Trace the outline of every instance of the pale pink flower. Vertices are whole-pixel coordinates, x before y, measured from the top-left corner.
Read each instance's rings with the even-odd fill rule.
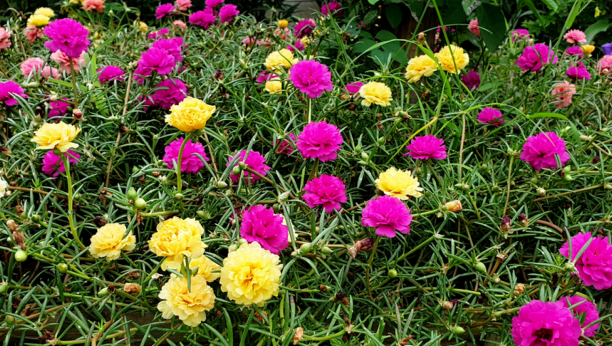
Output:
[[[99,13],[103,13],[105,8],[104,4],[104,0],[85,0],[83,3],[83,9],[87,11],[93,11],[95,10]]]
[[[57,52],[51,54],[50,59],[59,64],[60,64],[60,72],[71,73],[71,66],[70,68],[71,62],[72,59],[72,65],[75,72],[80,71],[81,67],[85,65],[84,52],[82,52],[80,58],[69,58],[66,54],[59,50],[55,51]]]
[[[569,43],[572,44],[576,43],[583,44],[587,43],[587,41],[585,33],[579,30],[570,30],[564,35],[564,39]]]
[[[44,62],[41,58],[35,57],[31,58],[29,58],[24,61],[20,66],[20,70],[21,70],[23,76],[26,78],[30,77],[31,75],[33,76],[38,72],[40,71],[44,64]]]
[[[27,26],[24,30],[23,34],[25,35],[28,41],[28,42],[33,43],[36,39],[37,38],[43,38],[44,36],[43,30],[38,28],[35,26]]]
[[[0,27],[0,52],[3,49],[9,48],[11,45],[10,39],[11,35],[11,32],[7,30],[2,27]]]
[[[176,0],[175,4],[178,10],[183,12],[188,10],[188,9],[192,7],[192,3],[191,0]]]
[[[575,85],[571,84],[567,82],[556,83],[551,93],[553,97],[556,96],[557,101],[555,104],[556,107],[561,108],[568,107],[572,102],[572,97],[576,92]]]
[[[186,24],[183,21],[179,20],[175,20],[172,24],[183,30],[187,29],[186,28]]]

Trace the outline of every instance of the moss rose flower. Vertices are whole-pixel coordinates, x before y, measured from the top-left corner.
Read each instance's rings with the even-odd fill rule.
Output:
[[[164,271],[168,268],[178,270],[180,269],[183,262],[183,257],[186,256],[192,259],[196,259],[203,255],[205,246],[201,238],[204,232],[200,223],[194,219],[183,219],[176,217],[160,222],[157,226],[157,230],[152,236],[148,243],[151,251],[158,256],[166,257],[160,266]]]
[[[156,105],[164,109],[171,109],[172,106],[179,104],[187,97],[187,87],[180,79],[164,79],[155,88],[155,92],[147,100],[146,105]]]
[[[406,68],[405,78],[407,79],[409,83],[413,83],[419,81],[423,76],[428,77],[432,75],[438,68],[438,63],[426,55],[421,55],[410,59]]]
[[[198,268],[197,275],[201,276],[208,282],[212,282],[216,280],[220,277],[220,272],[221,266],[214,262],[204,255],[196,259],[191,260],[189,264],[191,269]]]
[[[239,159],[235,162],[234,166],[239,165],[239,162],[243,162],[249,168],[263,176],[265,176],[270,169],[270,167],[265,164],[266,160],[259,152],[253,151],[248,152],[248,156],[246,150],[242,150],[239,154]],[[246,183],[251,183],[262,178],[249,172],[245,170],[242,173],[243,177],[247,178],[250,177],[250,179],[246,179]],[[240,176],[236,174],[231,174],[230,177],[234,182],[238,182]],[[229,167],[232,160],[233,160],[233,156],[229,156],[229,162],[225,165]]]
[[[410,225],[413,218],[406,206],[400,199],[385,195],[369,201],[366,206],[362,211],[362,224],[367,227],[371,227],[376,228],[376,235],[394,239],[397,231],[404,234],[410,233]]]
[[[249,242],[257,242],[265,249],[274,254],[278,254],[288,246],[289,242],[289,237],[288,228],[284,223],[284,218],[279,215],[275,215],[273,210],[269,209],[262,205],[255,205],[244,211],[240,231],[240,235]]]
[[[193,142],[189,138],[183,149],[181,161],[181,172],[188,173],[198,173],[205,165],[202,161],[196,154],[199,154],[204,160],[208,161],[210,160],[207,156],[204,148],[202,144]],[[165,147],[165,154],[162,160],[169,165],[166,166],[170,169],[173,169],[175,164],[178,164],[179,151],[184,141],[184,138],[178,138]]]
[[[294,35],[299,39],[303,37],[311,35],[316,27],[316,23],[311,19],[307,19],[305,20],[299,21],[294,28]]]
[[[15,82],[11,81],[5,82],[0,82],[0,103],[4,102],[5,106],[14,106],[18,104],[18,101],[11,94],[17,95],[23,98],[29,97],[23,92],[25,91],[20,85]]]
[[[570,310],[564,306],[562,302],[543,302],[534,300],[520,308],[518,316],[514,317],[512,321],[512,329],[511,334],[517,346],[532,346],[536,345],[557,346],[578,346],[580,337],[582,333],[580,326],[580,322],[574,318]]]
[[[347,200],[345,185],[342,180],[334,176],[324,174],[308,182],[303,189],[306,193],[302,196],[310,208],[314,208],[319,205],[322,205],[326,213],[330,213],[334,210],[341,210],[341,203],[345,203]]]
[[[600,318],[599,313],[595,305],[591,302],[582,297],[578,296],[574,296],[570,297],[562,297],[559,301],[563,303],[564,306],[568,308],[573,305],[580,303],[582,303],[572,309],[574,316],[578,317],[583,314],[585,315],[584,321],[580,328],[583,328]],[[601,324],[597,323],[584,331],[584,335],[591,338],[595,336],[600,325]]]
[[[63,122],[57,123],[46,123],[36,131],[35,130],[34,136],[31,141],[38,144],[37,150],[45,149],[50,150],[57,149],[62,152],[66,152],[70,149],[78,147],[78,144],[72,142],[76,137],[80,131],[80,129],[73,125],[69,125]]]
[[[392,95],[391,90],[388,86],[383,83],[377,82],[369,82],[361,87],[359,91],[359,95],[363,98],[361,104],[368,107],[372,104],[375,104],[381,106],[389,106],[392,99]]]
[[[442,48],[439,52],[435,53],[436,58],[444,70],[448,72],[456,74],[457,73],[468,65],[469,61],[469,55],[464,52],[463,48],[458,47],[454,45],[450,45]]]
[[[561,166],[570,159],[569,155],[566,151],[565,141],[559,137],[555,132],[545,132],[529,137],[523,146],[520,156],[521,159],[529,163],[535,170],[539,171],[542,169],[558,169],[556,156],[558,156]]]
[[[174,10],[174,5],[170,3],[166,3],[168,4],[163,4],[158,6],[155,12],[155,15],[156,19],[160,19],[166,16],[171,14]]]
[[[342,135],[339,130],[335,125],[323,121],[318,123],[312,122],[305,126],[302,132],[299,136],[296,144],[300,153],[306,158],[318,158],[321,162],[334,161],[337,157],[337,152],[340,148],[343,141]]]
[[[219,11],[219,18],[221,23],[225,23],[232,22],[235,18],[237,16],[241,13],[237,10],[237,6],[235,5],[230,4],[223,6]]]
[[[549,63],[556,64],[558,60],[554,53],[554,51],[544,44],[539,43],[532,46],[528,46],[524,49],[522,54],[517,60],[517,64],[524,72],[531,71],[533,72],[538,71],[543,68],[543,64]]]
[[[503,114],[498,110],[493,108],[485,107],[478,115],[478,121],[484,124],[491,124],[495,126],[496,127],[498,127],[504,123],[503,118],[502,120]]]
[[[44,34],[52,40],[48,41],[44,44],[52,53],[60,50],[69,57],[74,58],[79,58],[83,52],[86,52],[91,43],[88,39],[89,32],[85,27],[75,20],[70,18],[65,18],[51,22],[44,30]]]
[[[48,151],[44,156],[42,162],[42,170],[45,174],[50,176],[55,177],[59,176],[60,172],[65,174],[65,167],[61,158],[61,156],[56,154],[52,151]],[[69,151],[63,154],[69,161],[69,163],[75,164],[79,162],[80,156],[77,152]]]
[[[118,259],[121,255],[121,251],[132,251],[135,247],[136,239],[131,230],[127,236],[125,236],[127,230],[124,224],[110,223],[98,229],[96,234],[91,239],[91,244],[89,247],[89,251],[94,258],[106,257],[107,262]]]
[[[375,181],[376,187],[384,193],[384,194],[404,200],[408,199],[408,196],[418,197],[422,196],[421,192],[424,189],[419,186],[418,178],[412,176],[410,171],[397,170],[395,167],[391,167],[386,171],[380,174],[378,178]]]
[[[447,158],[446,148],[444,144],[444,140],[436,137],[432,135],[427,135],[412,139],[410,144],[405,147],[410,151],[403,156],[410,156],[414,159],[420,159],[424,160],[429,159],[436,159],[441,160]]]
[[[333,88],[331,80],[331,73],[326,66],[314,60],[305,60],[297,63],[291,67],[288,80],[292,81],[295,87],[312,99],[317,98],[325,91],[331,91]]]
[[[101,84],[107,83],[111,81],[117,80],[118,81],[123,81],[125,72],[120,68],[117,66],[110,65],[96,71],[99,73],[99,80]]]
[[[182,320],[184,324],[192,327],[196,327],[202,322],[206,320],[206,311],[210,311],[214,307],[215,299],[215,295],[213,289],[209,287],[204,277],[197,275],[190,278],[190,291],[188,285],[187,278],[180,277],[172,273],[170,279],[162,288],[159,294],[160,301],[157,307],[162,313],[163,319],[170,319],[175,316]]]
[[[591,237],[591,233],[581,233],[571,238],[572,250],[571,260],[574,261],[580,278],[583,282],[585,286],[593,286],[598,290],[609,289],[612,285],[612,248],[607,237]],[[566,242],[559,251],[564,257],[569,258],[569,242]],[[591,238],[593,239],[586,250],[576,262],[575,260],[577,255],[582,248]]]
[[[190,132],[204,128],[207,121],[211,118],[212,114],[216,111],[216,107],[206,104],[205,102],[195,98],[187,97],[177,105],[173,105],[170,109],[171,113],[165,116],[165,121],[172,126],[184,132]]]

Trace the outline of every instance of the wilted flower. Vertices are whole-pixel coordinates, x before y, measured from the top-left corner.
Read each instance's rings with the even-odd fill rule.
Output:
[[[206,312],[213,309],[216,297],[213,290],[202,276],[197,275],[190,278],[190,287],[188,287],[188,279],[171,273],[170,279],[162,288],[159,294],[160,301],[157,306],[158,310],[162,312],[162,318],[166,319],[170,319],[176,316],[183,321],[185,325],[195,327],[206,320]]]
[[[44,30],[44,34],[52,40],[48,41],[43,44],[52,52],[61,51],[69,57],[74,58],[79,58],[84,51],[85,53],[91,43],[88,39],[89,31],[76,20],[69,18],[63,18],[50,23]]]
[[[584,320],[581,326],[582,329],[591,323],[599,319],[599,313],[596,307],[593,303],[582,297],[578,296],[572,296],[570,297],[562,297],[559,301],[563,303],[564,306],[568,308],[573,305],[580,303],[580,305],[576,306],[572,309],[574,316],[580,316],[584,314]],[[591,338],[596,336],[597,330],[601,324],[597,323],[584,331],[584,336]]]
[[[503,119],[502,118],[503,114],[498,110],[493,108],[485,107],[478,115],[478,121],[484,124],[491,124],[495,126],[496,127],[498,127],[504,123]]]
[[[155,15],[156,19],[160,19],[166,16],[171,14],[174,10],[174,5],[170,3],[166,3],[168,4],[163,4],[158,6],[155,12]]]
[[[365,238],[356,242],[354,248],[358,251],[367,251],[371,250],[374,244],[374,243],[373,239],[368,237],[369,238]]]
[[[480,28],[479,26],[478,19],[472,19],[469,24],[468,26],[468,30],[473,34],[476,36],[480,36],[481,34]]]
[[[557,168],[557,157],[562,165],[570,159],[569,155],[566,151],[565,141],[559,137],[555,132],[545,132],[529,137],[523,146],[520,156],[521,159],[529,163],[534,169],[539,171],[544,168],[555,169]]]
[[[501,229],[501,231],[506,233],[510,231],[511,229],[511,218],[508,216],[504,216],[501,221],[500,231]]]
[[[391,90],[388,86],[383,83],[371,81],[361,87],[359,91],[359,95],[363,98],[361,102],[362,105],[369,107],[372,103],[381,106],[389,106],[392,99],[392,95]]]
[[[136,239],[131,230],[127,236],[125,236],[127,230],[124,224],[110,223],[98,229],[96,234],[91,239],[91,245],[88,247],[92,257],[97,258],[106,257],[107,262],[118,259],[121,255],[121,251],[132,251],[135,247]]]
[[[436,58],[444,70],[448,72],[456,74],[457,73],[468,65],[469,61],[469,57],[467,53],[464,52],[463,48],[452,45],[446,46],[442,48],[439,52],[435,53]]]
[[[462,210],[462,205],[460,201],[458,200],[455,200],[445,203],[445,207],[448,211],[453,212],[458,212]]]
[[[331,213],[335,210],[339,210],[342,208],[340,203],[345,203],[347,200],[345,186],[341,179],[331,175],[324,174],[307,182],[303,190],[303,191],[307,192],[302,196],[310,208],[314,208],[319,205],[322,206],[326,213]]]
[[[273,210],[269,209],[262,205],[255,205],[244,211],[240,231],[240,236],[250,242],[257,242],[265,249],[274,254],[280,254],[280,251],[286,249],[289,243],[289,234],[288,228],[284,223],[284,218],[279,215],[275,215]]]
[[[293,82],[294,86],[307,95],[311,99],[319,97],[324,91],[331,91],[333,88],[331,80],[331,73],[327,67],[314,60],[305,60],[296,63],[291,68],[289,72],[290,77],[287,79]]]
[[[532,46],[527,46],[523,51],[522,55],[517,59],[517,64],[524,72],[530,71],[534,72],[540,70],[543,66],[543,64],[549,63],[556,64],[558,60],[554,53],[554,51],[544,44],[539,43]]]
[[[204,148],[202,144],[193,142],[189,138],[183,149],[181,161],[181,172],[188,173],[198,173],[205,165],[200,158],[195,154],[199,154],[206,161],[210,160],[207,156]],[[178,138],[165,147],[165,153],[163,160],[169,169],[173,169],[174,165],[178,164],[178,160],[180,149],[184,141],[184,138]]]
[[[245,163],[247,168],[249,168],[263,176],[265,176],[270,169],[270,167],[265,164],[266,160],[259,152],[255,151],[250,151],[247,155],[247,150],[242,150],[238,155],[239,159],[234,163],[234,166],[238,166],[240,162]],[[245,170],[242,172],[242,176],[249,179],[245,179],[248,184],[261,179],[260,177]],[[230,177],[234,182],[238,182],[240,176],[236,174],[231,174]],[[229,156],[229,162],[225,165],[229,167],[232,160],[233,160],[233,156]]]
[[[576,92],[575,85],[571,84],[567,82],[561,82],[556,84],[552,90],[551,95],[556,97],[557,101],[554,105],[559,108],[568,107],[572,102],[572,97]]]
[[[165,257],[161,265],[162,270],[166,270],[167,268],[179,270],[183,261],[184,256],[196,259],[203,256],[205,245],[202,241],[202,237],[204,230],[199,222],[194,219],[182,219],[175,216],[172,218],[159,223],[157,226],[157,230],[152,236],[148,243],[150,250],[158,256]]]
[[[513,317],[511,334],[517,346],[531,346],[536,345],[559,346],[577,346],[579,342],[579,338],[582,334],[579,321],[573,317],[572,312],[559,301],[554,303],[550,302],[542,302],[537,300],[533,300],[519,309],[518,316]]]
[[[585,33],[579,30],[569,30],[563,37],[568,43],[572,44],[576,43],[583,44],[587,43],[586,37]]]
[[[375,181],[376,187],[387,195],[404,200],[408,199],[408,196],[418,197],[422,196],[421,191],[424,189],[419,186],[418,178],[412,176],[410,171],[397,170],[395,167],[391,167],[386,171],[380,174],[378,178]]]
[[[612,248],[607,237],[591,237],[591,233],[580,233],[571,238],[572,250],[571,261],[575,261],[576,268],[582,281],[585,286],[594,286],[595,289],[600,290],[609,289],[612,285]],[[569,242],[566,242],[559,251],[565,258],[570,258],[569,251]],[[580,258],[576,262],[576,256],[591,238],[592,240],[588,247],[582,254]]]
[[[187,97],[177,105],[173,105],[170,109],[171,113],[165,116],[165,121],[172,126],[184,132],[190,132],[204,128],[208,120],[216,110],[216,106],[211,106],[200,100],[191,97]]]
[[[337,152],[344,141],[338,128],[332,124],[328,124],[325,120],[317,123],[312,122],[305,126],[302,132],[299,136],[296,144],[303,157],[308,158],[318,158],[321,162],[334,161],[337,157]]]
[[[405,78],[407,79],[409,83],[413,83],[418,81],[424,76],[428,77],[432,75],[438,68],[437,62],[432,59],[427,55],[421,55],[410,59],[406,68]]]
[[[45,174],[50,176],[55,177],[59,176],[60,172],[65,173],[66,171],[61,156],[56,154],[52,151],[48,151],[44,156],[42,162],[42,170]],[[80,156],[78,153],[69,150],[67,153],[62,154],[68,159],[69,163],[75,164],[79,162]]]
[[[78,144],[72,142],[76,137],[80,131],[80,129],[73,125],[69,125],[63,122],[57,123],[46,123],[36,131],[35,130],[34,137],[30,140],[38,145],[37,150],[47,149],[50,150],[57,149],[62,152],[66,152],[70,149],[78,147]]]
[[[529,219],[526,214],[522,213],[518,215],[518,220],[521,226],[523,227],[527,227],[529,224]]]
[[[392,238],[396,237],[396,231],[405,234],[410,233],[410,224],[413,218],[406,206],[402,201],[397,198],[389,196],[382,196],[375,199],[368,201],[366,206],[362,211],[362,224],[367,227],[375,227],[377,235]]]
[[[413,138],[410,144],[405,147],[409,150],[404,156],[410,155],[413,159],[420,159],[424,160],[429,159],[436,159],[441,160],[447,158],[446,148],[444,144],[444,140],[436,137],[432,135],[428,135],[424,136]]]

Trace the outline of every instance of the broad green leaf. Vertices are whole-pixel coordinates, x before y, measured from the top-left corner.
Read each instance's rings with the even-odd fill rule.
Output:
[[[375,5],[378,1],[379,0],[368,0],[368,1],[371,5]]]
[[[555,12],[558,10],[558,5],[555,0],[542,0],[542,2],[546,4],[549,9]]]
[[[582,0],[577,0],[574,4],[570,13],[566,21],[565,26],[566,29],[570,29],[573,24],[574,21],[578,14],[580,13],[581,9]]]
[[[374,40],[369,39],[365,39],[361,41],[356,43],[353,47],[353,52],[358,53],[362,53],[366,51],[376,43]]]
[[[397,28],[401,22],[402,20],[402,10],[399,4],[391,4],[387,6],[386,5],[385,11],[386,17],[390,24],[392,28]]]
[[[483,4],[477,8],[476,12],[479,19],[479,25],[481,28],[481,34],[488,50],[491,52],[495,52],[504,40],[506,35],[506,20],[500,8],[489,4]]]
[[[538,9],[537,9],[532,1],[533,0],[522,0],[527,6],[536,16],[541,23],[544,23],[544,20],[540,14]]]
[[[610,25],[607,19],[603,19],[591,25],[584,31],[586,35],[587,42],[589,42],[589,44],[598,33],[606,31],[610,26]]]

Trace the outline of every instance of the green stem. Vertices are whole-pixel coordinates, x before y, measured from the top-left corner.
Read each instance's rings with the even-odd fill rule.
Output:
[[[185,138],[181,145],[177,161],[177,193],[181,193],[182,189],[181,170],[182,154],[185,146],[187,142],[191,137],[193,133],[189,133]]]
[[[74,64],[74,61],[71,57],[70,59],[70,65],[72,80],[73,87],[74,93],[74,107],[75,109],[79,107],[78,98],[77,85],[76,80],[76,76],[73,64]]]
[[[316,341],[324,341],[329,340],[342,336],[346,333],[346,330],[344,328],[343,330],[335,334],[330,335],[326,336],[320,337],[303,336],[304,339]]]
[[[61,153],[60,155],[64,164],[67,181],[68,191],[68,210],[69,208],[68,216],[70,229],[73,236],[78,245],[82,249],[86,248],[79,238],[77,231],[75,227],[73,208],[73,187],[72,182],[69,165],[69,159],[67,153]]]
[[[509,169],[508,173],[507,186],[507,193],[505,205],[503,211],[502,216],[506,215],[506,211],[508,207],[510,195],[511,181],[512,171],[512,167],[514,159],[514,156],[511,156],[510,161]]]
[[[381,238],[382,237],[378,236],[374,244],[368,261],[368,265],[366,269],[366,281],[368,293],[370,300],[374,301],[371,291],[370,282],[370,271],[372,262],[380,240]]]
[[[429,243],[436,238],[439,237],[437,234],[432,235],[432,236],[422,243],[415,247],[411,250],[398,258],[397,261],[391,262],[390,265],[394,265],[410,255],[416,251],[420,249]]]

